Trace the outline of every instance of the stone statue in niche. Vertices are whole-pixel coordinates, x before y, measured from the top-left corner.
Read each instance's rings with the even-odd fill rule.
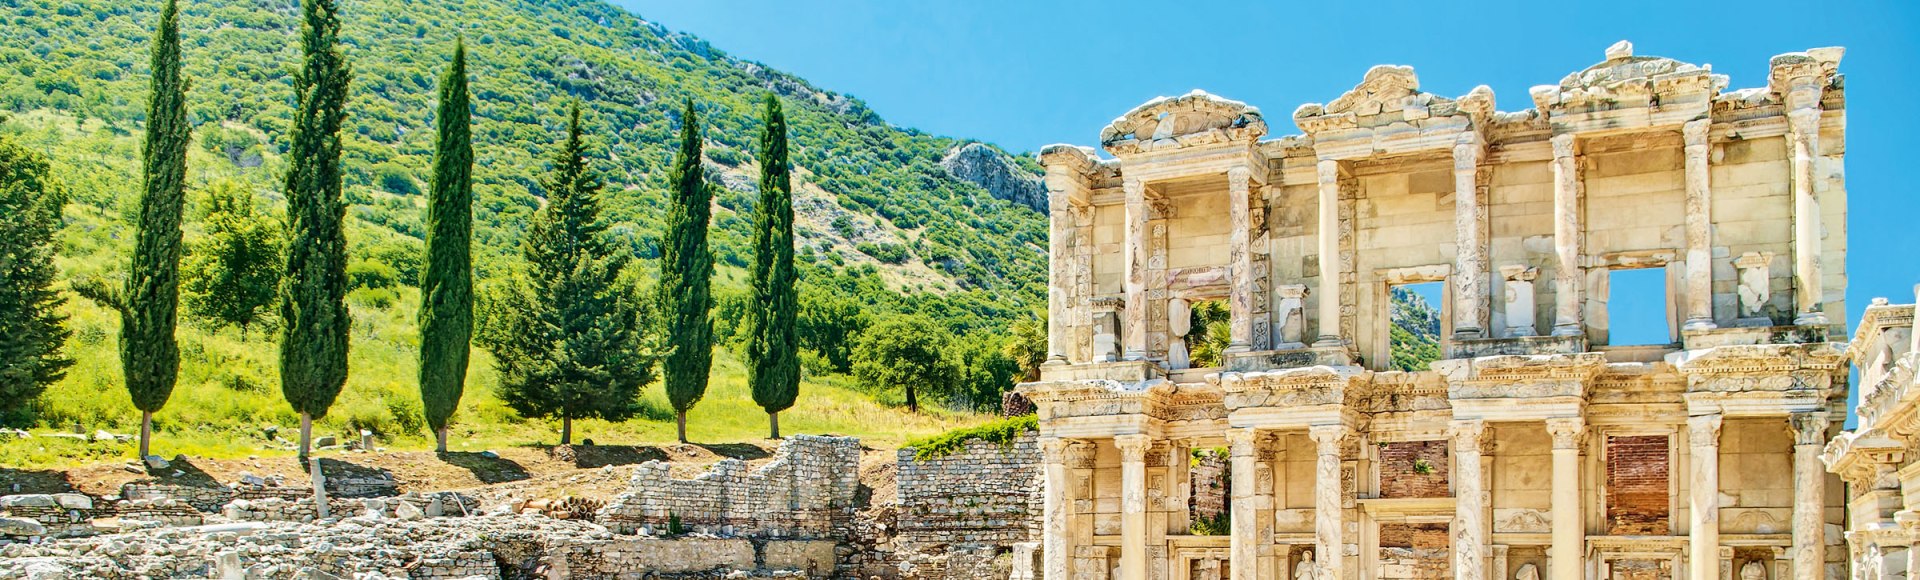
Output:
[[[1279,344],[1273,345],[1275,350],[1284,350],[1305,348],[1303,336],[1305,332],[1304,309],[1304,300],[1308,293],[1308,289],[1304,284],[1281,285],[1277,288],[1280,299],[1274,310],[1275,319],[1281,322]]]
[[[1293,576],[1293,580],[1319,580],[1320,574],[1320,570],[1318,565],[1314,560],[1314,555],[1312,551],[1302,552],[1300,561],[1295,567]]]
[[[1168,319],[1168,327],[1173,339],[1169,341],[1168,354],[1168,367],[1172,370],[1190,369],[1191,361],[1187,345],[1184,339],[1191,330],[1191,305],[1185,298],[1175,298],[1168,301],[1167,313]]]
[[[1529,563],[1521,566],[1515,574],[1515,580],[1540,580],[1540,575],[1538,569],[1534,564]]]
[[[1738,272],[1738,325],[1743,326],[1769,326],[1773,324],[1764,311],[1764,307],[1771,298],[1770,277],[1770,267],[1773,257],[1770,252],[1748,252],[1741,255],[1733,263]]]
[[[1758,560],[1749,560],[1740,568],[1740,576],[1741,580],[1766,580],[1765,566]]]

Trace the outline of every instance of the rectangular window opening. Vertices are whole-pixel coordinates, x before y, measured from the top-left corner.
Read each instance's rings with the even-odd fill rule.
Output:
[[[1444,306],[1445,281],[1435,281],[1398,285],[1390,287],[1389,322],[1390,370],[1409,371],[1427,371],[1429,363],[1442,359],[1441,338],[1441,311]]]
[[[1607,344],[1617,346],[1663,345],[1672,343],[1666,269],[1662,268],[1612,270],[1608,272],[1607,321]]]

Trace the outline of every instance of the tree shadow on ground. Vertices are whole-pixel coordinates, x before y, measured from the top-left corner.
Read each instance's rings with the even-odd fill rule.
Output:
[[[76,491],[69,475],[63,471],[51,470],[19,469],[0,467],[0,495],[67,493]]]
[[[479,452],[444,452],[436,454],[437,458],[448,464],[468,470],[478,480],[486,484],[490,484],[526,480],[532,475],[518,462],[497,456],[489,457]]]
[[[759,446],[747,443],[726,443],[700,444],[696,443],[695,445],[719,456],[746,461],[764,459],[771,456],[771,452]]]
[[[549,455],[556,460],[572,463],[576,468],[597,468],[612,465],[628,465],[644,463],[650,461],[669,461],[669,456],[665,451],[657,447],[647,446],[613,445],[568,445],[549,448]]]
[[[195,487],[220,487],[224,485],[184,456],[177,456],[164,468],[158,468],[146,467],[146,472],[151,478],[144,482]]]

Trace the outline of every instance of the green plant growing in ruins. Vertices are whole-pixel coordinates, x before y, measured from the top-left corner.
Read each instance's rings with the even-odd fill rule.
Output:
[[[1231,510],[1224,510],[1214,514],[1197,516],[1190,524],[1189,529],[1190,534],[1202,536],[1220,536],[1229,534],[1231,527]]]
[[[1435,470],[1435,466],[1428,460],[1422,458],[1413,460],[1412,467],[1413,471],[1417,474],[1424,475],[1431,475]]]
[[[958,451],[969,441],[981,441],[998,444],[1003,448],[1010,447],[1020,436],[1037,431],[1037,415],[1023,415],[1003,419],[971,428],[958,429],[927,438],[909,441],[905,446],[915,449],[915,460],[926,460],[949,456]]]
[[[676,514],[670,513],[668,519],[667,532],[669,536],[676,536],[685,535],[688,531],[681,518]]]

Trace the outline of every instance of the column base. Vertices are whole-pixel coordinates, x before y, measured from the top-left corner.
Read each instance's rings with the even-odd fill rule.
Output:
[[[1718,327],[1711,318],[1694,318],[1685,322],[1682,328],[1683,331],[1703,331],[1716,329]]]
[[[1576,336],[1583,335],[1585,331],[1580,323],[1566,323],[1556,324],[1551,331],[1551,336]]]
[[[1252,351],[1250,343],[1232,343],[1222,352],[1230,354],[1235,354],[1248,352]]]
[[[1317,338],[1312,346],[1315,348],[1330,348],[1343,347],[1347,346],[1347,342],[1343,337],[1328,335],[1324,335]]]
[[[1133,351],[1124,353],[1121,358],[1122,361],[1131,362],[1146,361],[1146,355],[1142,352]]]
[[[1452,337],[1455,340],[1472,340],[1486,338],[1482,329],[1478,328],[1458,328],[1454,330]]]
[[[1067,358],[1063,355],[1051,355],[1046,361],[1041,364],[1044,366],[1060,366],[1070,364]]]

